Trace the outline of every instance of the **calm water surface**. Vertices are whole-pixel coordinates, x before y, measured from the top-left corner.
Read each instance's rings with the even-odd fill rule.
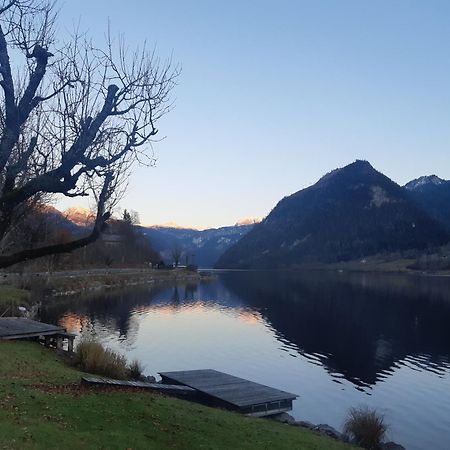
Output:
[[[390,426],[389,437],[411,449],[450,450],[450,278],[388,275],[324,273],[222,272],[215,281],[173,286],[158,285],[124,292],[106,293],[75,300],[68,298],[52,302],[41,309],[41,319],[62,325],[81,336],[94,336],[107,345],[143,362],[148,375],[163,371],[212,368],[299,394],[292,414],[298,419],[330,424],[340,430],[349,407],[365,405],[377,408],[384,413]]]

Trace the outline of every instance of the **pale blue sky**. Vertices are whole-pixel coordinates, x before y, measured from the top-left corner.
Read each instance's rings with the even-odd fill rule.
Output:
[[[109,19],[113,30],[123,32],[129,45],[136,45],[145,40],[156,44],[162,57],[170,55],[182,65],[182,74],[175,92],[176,108],[159,123],[160,134],[168,137],[154,147],[158,160],[156,168],[137,168],[133,173],[129,190],[121,206],[139,211],[142,222],[150,224],[174,221],[182,225],[213,226],[232,224],[243,216],[266,216],[279,199],[313,183],[324,173],[358,159],[367,159],[377,168],[401,184],[417,176],[434,173],[450,180],[450,1],[442,1],[284,0],[236,0],[230,1],[199,0],[129,1],[79,0],[62,3],[61,23],[69,27],[80,19],[82,27],[101,42]]]

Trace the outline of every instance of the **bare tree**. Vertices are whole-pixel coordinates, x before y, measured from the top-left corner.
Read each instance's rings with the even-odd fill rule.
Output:
[[[171,251],[171,254],[175,267],[178,267],[179,264],[183,253],[183,249],[182,248],[179,244],[175,244]]]
[[[105,48],[101,50],[79,33],[75,33],[68,42],[57,42],[54,32],[56,16],[53,5],[45,0],[0,0],[0,267],[6,267],[22,261],[56,253],[68,252],[95,241],[104,228],[112,207],[123,193],[131,166],[135,162],[153,164],[151,145],[157,133],[156,123],[171,107],[169,96],[179,72],[170,60],[163,62],[151,51],[145,48],[129,53],[122,38],[113,40],[109,32]],[[68,197],[91,196],[96,200],[96,216],[92,230],[84,237],[60,244],[9,251],[12,232],[26,212],[34,205],[55,194],[61,194]]]
[[[140,224],[139,214],[137,211],[124,209],[122,216],[122,221],[132,226],[136,226]]]

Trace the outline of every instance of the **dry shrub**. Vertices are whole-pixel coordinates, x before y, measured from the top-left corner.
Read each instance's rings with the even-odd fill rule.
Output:
[[[344,432],[350,439],[355,444],[369,450],[376,450],[380,449],[387,430],[387,426],[384,420],[384,416],[374,409],[364,408],[352,408],[350,409],[344,425]]]
[[[78,364],[83,371],[108,377],[119,379],[126,379],[128,374],[126,358],[121,354],[109,349],[103,347],[100,343],[93,341],[81,341],[76,348],[76,355]]]
[[[139,360],[135,359],[129,364],[128,369],[129,375],[131,379],[136,380],[137,380],[141,379],[143,375],[144,369],[145,368]]]

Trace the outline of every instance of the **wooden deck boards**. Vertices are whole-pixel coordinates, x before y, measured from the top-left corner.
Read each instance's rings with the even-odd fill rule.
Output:
[[[181,396],[193,396],[196,394],[196,390],[182,385],[172,385],[157,383],[153,383],[137,381],[118,380],[114,379],[99,377],[83,377],[82,380],[83,383],[92,385],[109,386],[146,389],[172,395]]]
[[[256,405],[267,404],[275,402],[288,401],[292,402],[298,395],[276,389],[257,383],[210,369],[204,370],[179,371],[175,372],[160,372],[164,382],[171,382],[188,386],[206,395],[222,401],[238,409],[248,408]]]
[[[24,318],[6,317],[8,318],[0,318],[0,339],[16,339],[49,335],[54,335],[58,333],[64,333],[65,329],[61,327]]]

